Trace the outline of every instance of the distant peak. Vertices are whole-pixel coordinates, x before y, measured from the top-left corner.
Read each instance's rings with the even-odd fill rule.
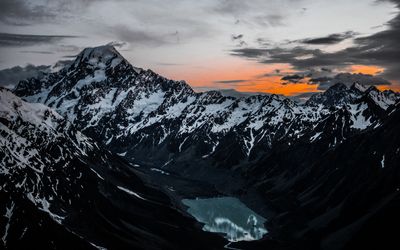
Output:
[[[328,88],[327,92],[328,91],[344,91],[348,89],[346,85],[344,83],[338,82],[340,83],[337,83]]]
[[[234,89],[218,89],[218,91],[220,91],[223,96],[229,97],[240,98],[244,98],[252,96],[256,96],[260,95],[265,96],[271,95],[266,93],[260,92],[244,92],[238,91]]]
[[[371,86],[367,89],[366,90],[365,92],[369,93],[372,92],[381,92],[376,88],[377,87],[373,85]]]
[[[364,85],[357,82],[354,82],[351,87],[353,89],[360,90],[358,91],[365,92],[367,89],[368,88]]]

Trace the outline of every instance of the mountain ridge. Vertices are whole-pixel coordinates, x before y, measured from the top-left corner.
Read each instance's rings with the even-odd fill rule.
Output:
[[[86,198],[91,202],[97,201],[134,218],[147,228],[146,234],[132,234],[139,241],[126,243],[113,238],[109,241],[96,237],[104,229],[102,223],[97,231],[88,231],[90,241],[103,246],[133,246],[140,247],[140,243],[155,241],[158,247],[185,248],[193,244],[179,243],[179,229],[171,236],[165,236],[165,225],[181,227],[195,238],[208,239],[216,249],[225,244],[212,236],[200,234],[193,226],[193,222],[177,215],[185,209],[180,203],[182,197],[234,196],[239,198],[258,213],[268,219],[266,224],[269,234],[261,241],[229,243],[229,247],[244,249],[265,249],[266,245],[274,249],[350,249],[361,245],[365,249],[392,244],[394,237],[383,224],[395,225],[399,217],[394,211],[398,208],[399,172],[396,165],[399,159],[398,130],[400,106],[399,94],[391,91],[383,91],[356,83],[349,87],[338,82],[326,91],[316,94],[302,105],[280,95],[256,95],[236,98],[217,91],[197,93],[185,82],[169,80],[149,70],[138,69],[131,65],[112,49],[102,47],[87,49],[80,53],[74,64],[40,79],[30,79],[20,82],[13,93],[28,101],[43,104],[31,104],[20,101],[1,112],[0,129],[14,123],[9,113],[13,112],[23,118],[25,114],[12,109],[20,107],[28,109],[55,110],[46,112],[70,127],[77,132],[70,132],[65,126],[60,129],[66,133],[67,142],[53,147],[67,147],[75,160],[72,169],[80,168],[90,170],[81,174],[91,181],[81,183],[76,176],[65,176],[77,183],[77,194],[87,197],[80,190],[79,184],[91,190],[96,199]],[[51,133],[37,134],[30,117],[27,124],[19,123],[10,130],[23,135],[38,134],[41,142],[51,139]],[[129,217],[117,217],[100,205],[111,224],[123,237],[132,237],[130,226],[128,235],[119,230],[121,218],[135,224]],[[69,148],[69,138],[76,142],[78,132],[89,143],[88,147],[77,146]],[[40,198],[35,206],[40,209],[46,208],[56,212],[47,195],[46,203]],[[149,227],[141,217],[150,218],[147,212],[160,211],[159,217],[151,222]],[[13,199],[7,196],[7,203],[1,209],[9,214]],[[14,145],[17,140],[7,135],[3,141],[6,145]],[[50,151],[51,162],[56,165],[59,151]],[[144,207],[144,210],[125,211],[127,207]],[[47,124],[44,115],[39,115],[40,124]],[[384,242],[379,244],[373,241],[374,235]],[[29,157],[29,147],[20,150]],[[82,153],[95,152],[90,159]],[[91,207],[83,203],[88,215]],[[157,225],[160,219],[163,225],[161,231]],[[10,154],[11,159],[16,158],[16,153]],[[67,203],[64,210],[72,209]],[[4,181],[11,187],[15,183]],[[11,178],[20,182],[19,176]],[[172,222],[167,218],[174,218],[177,222]],[[173,240],[174,245],[164,243]],[[62,217],[63,213],[53,214]]]
[[[250,159],[254,147],[269,148],[276,140],[280,140],[284,137],[297,138],[324,119],[332,112],[331,108],[339,110],[342,105],[348,110],[350,122],[348,126],[350,130],[360,130],[372,125],[369,121],[379,120],[379,116],[369,112],[368,117],[362,118],[359,114],[365,112],[365,105],[355,105],[354,103],[368,93],[373,102],[377,103],[383,111],[399,99],[399,94],[370,89],[362,91],[353,86],[349,88],[339,83],[331,87],[325,92],[314,95],[303,106],[284,97],[276,95],[259,95],[236,98],[231,96],[224,96],[220,91],[210,91],[196,94],[186,82],[169,80],[149,70],[138,69],[131,65],[111,46],[84,49],[71,66],[55,74],[50,74],[38,83],[33,79],[20,83],[13,92],[31,102],[41,102],[58,110],[86,134],[104,144],[114,152],[125,155],[126,159],[150,159],[154,162],[163,165],[172,159],[166,155],[178,155],[183,151],[194,150],[196,157],[212,157],[218,147],[226,147],[220,141],[229,133],[235,134],[235,143],[241,145],[238,160],[229,161],[234,162]],[[27,90],[26,86],[36,86],[35,90]],[[160,155],[158,145],[165,145]],[[202,139],[204,134],[209,135],[207,140]]]

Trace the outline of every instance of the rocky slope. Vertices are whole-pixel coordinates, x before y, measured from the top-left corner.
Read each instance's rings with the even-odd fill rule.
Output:
[[[400,122],[400,102],[389,110],[388,115],[380,126],[348,138],[343,142],[331,148],[327,149],[331,142],[325,138],[321,138],[312,144],[307,137],[302,138],[290,147],[284,144],[276,145],[274,149],[255,164],[246,167],[245,174],[249,187],[256,187],[268,201],[269,206],[273,206],[276,213],[269,222],[277,238],[281,239],[287,249],[372,249],[391,248],[398,244],[393,228],[400,220],[400,215],[396,212],[400,207],[400,133],[398,129]],[[263,248],[261,243],[258,247]]]
[[[7,249],[23,249],[27,246],[40,249],[101,249],[105,248],[118,249],[202,249],[212,247],[220,248],[225,244],[222,238],[202,232],[192,219],[178,211],[166,195],[145,184],[133,167],[118,157],[103,149],[94,142],[75,129],[68,121],[51,109],[41,104],[26,103],[7,90],[0,89],[0,205],[0,225],[1,245]]]

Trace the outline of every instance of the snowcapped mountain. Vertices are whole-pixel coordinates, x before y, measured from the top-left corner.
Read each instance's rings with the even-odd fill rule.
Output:
[[[185,82],[168,80],[152,71],[134,67],[111,46],[102,46],[83,50],[71,65],[40,78],[21,81],[12,93],[2,89],[0,93],[0,131],[1,135],[0,198],[5,201],[0,204],[3,243],[10,248],[20,248],[19,239],[37,246],[61,248],[82,247],[168,249],[221,249],[225,243],[222,239],[200,231],[191,219],[178,211],[182,197],[231,195],[245,201],[267,218],[268,239],[250,243],[229,243],[229,247],[243,249],[299,249],[351,249],[384,246],[396,239],[384,224],[397,225],[399,204],[399,150],[400,94],[387,90],[383,91],[357,83],[349,87],[339,83],[300,104],[280,95],[248,95],[242,96],[216,91],[196,93]],[[373,237],[379,238],[380,245],[374,245]]]
[[[42,104],[25,102],[6,89],[0,89],[0,201],[1,216],[0,223],[1,245],[8,249],[22,249],[28,246],[40,249],[69,249],[73,248],[88,249],[118,248],[131,249],[205,249],[203,242],[215,242],[215,247],[222,246],[224,241],[214,236],[202,232],[195,227],[194,221],[178,212],[167,196],[153,188],[147,186],[131,166],[121,159],[98,146],[95,142],[78,131],[60,115]]]
[[[189,155],[193,158],[222,163],[218,159],[221,154],[226,155],[224,149],[229,148],[235,152],[221,165],[234,165],[244,160],[250,160],[271,149],[274,143],[284,140],[295,140],[313,131],[312,140],[318,139],[320,131],[314,131],[328,121],[341,121],[340,129],[347,132],[334,140],[338,143],[349,135],[374,126],[379,123],[387,108],[399,99],[399,94],[389,91],[382,92],[372,88],[367,89],[358,83],[349,88],[342,84],[336,84],[325,92],[314,95],[304,106],[279,95],[261,95],[234,97],[215,91],[196,93],[185,82],[169,80],[149,70],[140,69],[130,65],[111,45],[85,49],[80,53],[72,65],[41,79],[31,79],[21,82],[13,92],[30,102],[40,102],[55,109],[86,135],[104,144],[113,152],[118,153],[129,160],[150,161],[159,166],[163,166],[169,162],[179,162]]]
[[[372,99],[373,103],[380,106],[382,109],[386,110],[390,105],[394,105],[400,98],[400,94],[390,90],[380,91],[374,86],[368,88],[358,83],[354,83],[349,89],[345,84],[339,83],[334,85],[323,93],[315,94],[307,101],[307,105],[316,105],[321,104],[328,107],[335,106],[342,106],[347,104],[351,104],[355,102],[365,96],[365,98]]]
[[[247,188],[256,188],[269,203],[273,205],[277,213],[269,223],[269,229],[275,232],[277,237],[289,243],[285,249],[372,249],[389,248],[396,243],[396,237],[391,228],[400,221],[400,217],[397,212],[400,207],[400,164],[400,133],[399,129],[400,119],[400,103],[391,106],[387,116],[380,125],[347,138],[332,148],[327,147],[332,143],[332,137],[325,134],[337,122],[327,123],[324,132],[320,134],[321,138],[311,143],[307,137],[301,138],[289,147],[283,142],[276,145],[270,153],[266,154],[257,162],[242,168],[247,180]],[[262,244],[254,244],[261,249]]]

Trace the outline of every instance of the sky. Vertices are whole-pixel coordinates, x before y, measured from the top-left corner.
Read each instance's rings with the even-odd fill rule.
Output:
[[[0,85],[11,86],[21,79],[50,69],[49,65],[66,62],[73,59],[82,49],[112,43],[133,66],[150,69],[173,80],[185,80],[197,91],[216,89],[233,89],[245,92],[264,92],[291,95],[306,95],[323,90],[339,81],[349,85],[355,81],[385,89],[400,91],[400,0],[360,0],[356,1],[340,0],[201,0],[0,0]]]

